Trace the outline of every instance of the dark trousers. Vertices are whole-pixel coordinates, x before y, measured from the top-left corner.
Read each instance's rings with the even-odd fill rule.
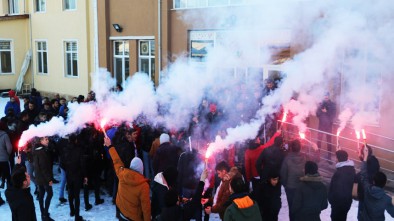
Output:
[[[320,151],[321,147],[321,142],[323,138],[323,134],[326,138],[327,145],[328,156],[327,154],[328,160],[331,160],[331,155],[332,147],[331,143],[332,139],[330,138],[333,136],[323,133],[318,133],[318,138],[317,145]],[[331,128],[329,129],[318,129],[328,133],[332,133],[332,129]]]
[[[331,220],[334,221],[346,221],[347,219],[347,214],[350,208],[351,207],[347,208],[339,207],[332,206],[331,209]]]
[[[78,217],[80,213],[80,191],[82,184],[82,180],[80,181],[67,181],[68,189],[68,197],[70,209],[70,212],[75,214],[76,217]]]
[[[49,186],[49,184],[44,184],[46,185],[39,185],[39,191],[38,196],[39,200],[40,210],[42,215],[46,216],[50,213],[48,211],[49,209],[51,200],[53,196],[53,191],[52,186]],[[46,192],[45,205],[44,202],[44,196]]]
[[[2,161],[4,162],[0,162],[0,170],[2,177],[2,184],[6,184],[4,183],[7,182],[7,187],[9,186],[10,182],[10,165],[8,161]]]
[[[292,210],[292,206],[293,208],[292,204],[294,197],[296,189],[294,188],[285,188],[285,191],[287,199],[289,210],[289,217],[290,221],[294,221],[294,216],[291,212]]]
[[[260,214],[262,218],[263,216],[263,211],[262,204],[263,206],[262,197],[262,185],[260,179],[252,178],[251,181],[253,190],[251,194],[251,198],[256,201],[259,206]]]

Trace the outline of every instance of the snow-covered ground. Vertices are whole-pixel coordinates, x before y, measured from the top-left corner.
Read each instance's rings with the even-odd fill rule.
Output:
[[[96,206],[94,204],[94,195],[93,191],[90,192],[90,196],[89,200],[93,207],[90,211],[84,211],[83,191],[81,191],[80,200],[81,198],[81,216],[90,221],[100,221],[117,220],[115,217],[115,207],[112,203],[112,198],[107,194],[102,195],[102,197],[105,201],[104,204]],[[49,211],[51,215],[51,217],[57,221],[69,221],[74,220],[73,217],[68,216],[70,212],[69,208],[68,203],[64,204],[59,204],[59,184],[54,184],[53,189],[54,195],[52,199]],[[282,207],[279,216],[279,220],[284,221],[288,221],[288,207],[285,193],[282,187]],[[9,207],[7,203],[0,207],[0,221],[6,221],[11,220],[11,212]],[[357,212],[358,202],[353,200],[352,206],[348,214],[348,220],[357,220]],[[321,221],[331,221],[330,214],[331,210],[329,205],[329,207],[321,213]],[[38,201],[36,200],[34,201],[38,220],[40,220],[41,216]],[[212,221],[219,221],[220,219],[217,214],[213,214],[210,219]],[[55,178],[60,180],[60,176],[57,170],[57,166],[55,166],[54,169]],[[4,188],[1,191],[2,198],[5,199],[4,192]],[[34,188],[31,189],[33,195]],[[386,215],[387,219],[391,216]]]
[[[104,204],[94,206],[94,194],[91,190],[90,197],[90,202],[93,206],[92,210],[86,211],[84,210],[83,191],[81,191],[81,216],[90,221],[104,221],[117,220],[115,217],[115,207],[112,203],[112,199],[109,195],[105,194],[101,197],[105,200]],[[59,184],[53,184],[53,191],[54,193],[49,210],[51,217],[57,221],[70,221],[75,219],[69,216],[69,208],[68,203],[59,205]],[[284,221],[288,221],[288,208],[286,196],[282,187],[282,207],[279,214],[279,220]],[[0,207],[0,221],[7,221],[11,220],[11,212],[7,203]],[[348,214],[347,220],[357,220],[357,213],[358,203],[357,201],[353,201],[351,208]],[[330,206],[321,213],[321,221],[327,221],[331,220],[330,216],[331,210]],[[0,118],[4,116],[4,108],[9,98],[0,98]],[[38,221],[41,217],[38,201],[34,200]],[[55,179],[60,180],[60,175],[57,171],[57,165],[54,168]],[[220,220],[218,214],[213,214],[210,219],[212,221],[216,221]],[[4,193],[4,189],[0,190],[3,199],[5,199]],[[393,219],[386,213],[387,220]],[[21,110],[23,110],[23,101],[21,98]]]

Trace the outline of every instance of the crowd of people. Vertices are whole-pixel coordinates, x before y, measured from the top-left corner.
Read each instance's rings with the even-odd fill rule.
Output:
[[[68,203],[71,217],[79,221],[83,219],[80,213],[80,191],[83,190],[84,208],[88,212],[93,206],[89,201],[90,189],[94,192],[95,206],[100,206],[104,201],[102,197],[103,191],[111,196],[116,210],[115,218],[124,221],[154,220],[161,221],[190,220],[207,221],[212,213],[217,213],[221,219],[226,221],[257,220],[278,220],[278,215],[282,206],[281,195],[282,185],[286,193],[290,220],[320,220],[320,213],[331,204],[331,220],[346,220],[353,199],[357,198],[359,202],[358,220],[384,220],[384,210],[394,217],[394,207],[390,197],[383,190],[387,180],[386,175],[379,171],[379,161],[373,156],[371,148],[366,145],[360,152],[360,159],[364,162],[360,173],[356,174],[353,161],[349,159],[346,151],[338,149],[335,153],[337,159],[336,170],[328,187],[324,184],[318,170],[318,165],[303,154],[302,145],[299,139],[285,141],[281,130],[273,130],[262,131],[253,139],[231,145],[216,153],[207,160],[204,155],[207,143],[212,141],[217,136],[225,136],[222,122],[228,117],[220,107],[220,103],[204,99],[191,118],[189,127],[181,130],[174,130],[162,127],[151,127],[143,115],[132,122],[121,122],[107,126],[104,130],[92,124],[88,124],[82,129],[65,137],[54,136],[50,137],[44,136],[33,139],[19,152],[17,144],[21,135],[29,126],[47,122],[54,116],[62,117],[67,121],[67,102],[95,102],[95,92],[90,92],[86,99],[81,95],[68,101],[57,95],[53,99],[43,98],[37,90],[33,89],[31,95],[23,98],[25,106],[23,111],[19,109],[19,99],[14,92],[9,93],[10,99],[6,106],[5,115],[0,122],[0,168],[2,179],[1,188],[7,187],[5,194],[12,213],[12,220],[36,220],[34,198],[38,200],[42,221],[55,220],[50,214],[50,206],[53,197],[53,187],[59,188],[58,201],[62,204]],[[326,123],[332,125],[332,119],[335,114],[335,106],[326,99],[321,106],[317,117],[326,116]],[[273,81],[267,81],[266,88],[256,97],[267,96],[274,90]],[[57,169],[61,175],[59,181],[55,179],[53,173]],[[30,194],[30,185],[34,190],[35,197]],[[0,194],[0,205],[5,203]],[[246,116],[241,116],[240,120],[245,120]],[[199,142],[191,142],[190,137]],[[331,129],[325,125],[324,130]]]

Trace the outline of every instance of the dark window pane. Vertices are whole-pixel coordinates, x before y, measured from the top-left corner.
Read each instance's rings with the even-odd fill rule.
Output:
[[[47,52],[43,52],[43,73],[48,73],[47,66]]]
[[[67,67],[66,74],[70,76],[72,75],[72,71],[71,73],[72,67],[72,60],[71,56],[72,56],[71,54],[67,54]]]
[[[120,58],[115,58],[114,66],[115,75],[117,83],[121,84],[123,83],[122,72],[122,59]]]
[[[11,52],[1,52],[1,72],[4,73],[10,73],[12,72],[11,61]]]
[[[42,60],[42,55],[41,57],[42,53],[40,52],[36,53],[39,55],[37,55],[38,61],[37,60],[38,69],[38,73],[43,73]]]

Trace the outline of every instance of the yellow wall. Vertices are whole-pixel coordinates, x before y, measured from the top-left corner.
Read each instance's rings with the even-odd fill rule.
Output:
[[[15,89],[17,80],[19,75],[24,58],[26,53],[29,48],[30,43],[30,39],[28,34],[29,30],[29,21],[26,17],[25,19],[7,20],[0,20],[0,39],[12,40],[13,53],[12,57],[13,63],[13,74],[8,75],[4,75],[0,74],[0,89],[6,89],[10,88]],[[25,82],[30,82],[31,80],[30,70],[27,70],[25,78]]]
[[[76,10],[70,11],[63,11],[62,1],[46,1],[46,13],[34,12],[31,14],[32,26],[34,77],[34,86],[39,90],[45,92],[56,93],[68,95],[77,95],[81,94],[86,95],[89,90],[89,80],[93,65],[92,62],[93,56],[92,52],[93,42],[91,34],[92,16],[91,6],[84,1],[77,1],[77,6]],[[65,77],[64,52],[64,41],[73,40],[77,41],[78,47],[78,77]],[[36,47],[35,40],[46,40],[48,49],[48,75],[41,75],[37,74]],[[33,3],[29,6],[33,8]]]

